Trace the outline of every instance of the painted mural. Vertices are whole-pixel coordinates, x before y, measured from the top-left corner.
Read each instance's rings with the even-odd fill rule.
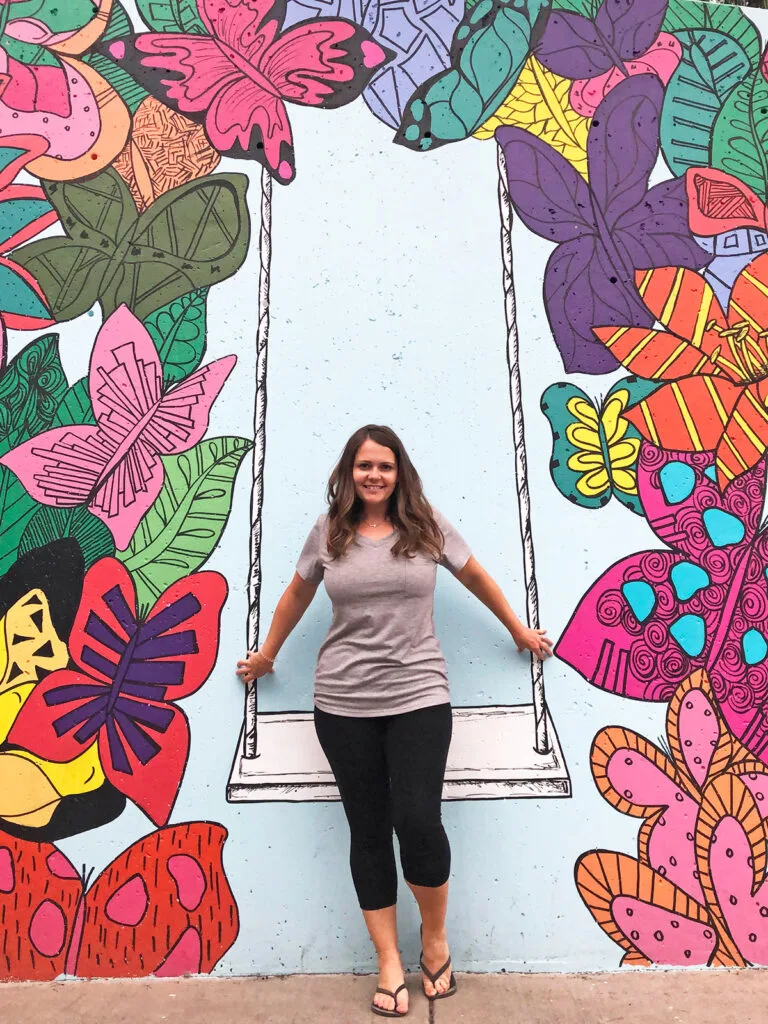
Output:
[[[549,327],[566,375],[626,373],[598,398],[569,381],[552,381],[540,401],[552,431],[551,480],[562,499],[594,515],[613,498],[659,539],[608,569],[576,605],[556,654],[590,683],[625,699],[668,704],[666,737],[659,746],[626,728],[606,727],[594,739],[590,767],[599,791],[619,812],[641,819],[636,856],[599,849],[585,853],[576,864],[576,886],[588,910],[633,965],[768,963],[768,824],[762,805],[768,789],[768,553],[764,525],[768,423],[768,60],[757,26],[739,8],[669,0],[135,0],[138,16],[116,0],[0,0],[0,910],[10,925],[0,951],[0,979],[209,973],[238,937],[238,909],[222,863],[227,830],[217,822],[171,820],[194,742],[182,702],[207,684],[217,660],[229,583],[205,565],[226,530],[238,471],[253,460],[253,522],[249,638],[258,641],[272,182],[288,186],[301,170],[301,140],[291,132],[290,105],[328,109],[360,101],[416,159],[448,143],[484,144],[499,162],[517,476],[530,618],[538,616],[511,260],[511,218],[553,245],[541,288]],[[209,416],[238,372],[236,355],[206,359],[208,293],[239,272],[251,247],[251,216],[259,216],[261,267],[255,438],[209,435]],[[92,882],[54,844],[117,820],[130,801],[148,818],[146,830]],[[87,376],[69,380],[61,362],[57,325],[93,313]],[[540,666],[533,667],[537,753],[552,751]],[[244,756],[255,752],[255,693],[250,693]],[[24,332],[24,343],[10,357],[6,331]],[[567,771],[556,795],[570,793]]]

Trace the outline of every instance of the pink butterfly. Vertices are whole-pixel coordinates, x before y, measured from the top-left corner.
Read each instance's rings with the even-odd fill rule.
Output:
[[[16,447],[0,459],[17,476],[34,500],[57,507],[71,507],[84,504],[110,528],[118,549],[126,548],[142,517],[157,498],[165,478],[161,456],[181,453],[201,441],[207,428],[210,409],[236,362],[236,356],[225,357],[198,369],[164,393],[162,371],[157,352],[148,331],[124,304],[106,320],[97,337],[90,362],[89,389],[96,425],[78,425],[51,429]]]
[[[756,755],[768,764],[768,530],[759,528],[765,493],[765,465],[763,461],[734,481],[723,496],[717,484],[712,453],[668,453],[643,443],[638,466],[638,492],[651,529],[671,550],[648,550],[629,556],[609,568],[582,599],[556,648],[556,653],[597,687],[639,700],[668,701],[679,683],[698,668],[707,669],[717,701],[731,731]]]
[[[259,160],[281,183],[289,183],[295,175],[294,150],[285,102],[332,109],[358,98],[377,69],[394,55],[377,44],[365,29],[341,18],[315,18],[280,32],[285,14],[285,0],[197,0],[197,10],[208,34],[149,33],[105,44],[104,53],[124,66],[152,94],[189,117],[203,123],[212,146],[225,155]]]

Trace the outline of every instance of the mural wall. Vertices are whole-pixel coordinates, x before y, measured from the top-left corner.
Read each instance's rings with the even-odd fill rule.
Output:
[[[518,609],[559,637],[553,663],[528,665],[452,581],[441,581],[435,613],[452,680],[456,727],[446,783],[445,819],[454,849],[452,941],[454,961],[469,970],[608,970],[619,964],[768,964],[768,811],[768,562],[764,526],[768,418],[768,15],[688,0],[525,0],[0,0],[0,935],[0,979],[367,970],[373,962],[347,876],[346,832],[334,784],[311,730],[312,664],[328,619],[321,597],[283,651],[275,677],[243,696],[233,665],[269,617],[322,502],[324,481],[348,434],[364,421],[389,422],[402,433],[435,504],[457,524]],[[405,959],[419,953],[413,907],[402,913]]]

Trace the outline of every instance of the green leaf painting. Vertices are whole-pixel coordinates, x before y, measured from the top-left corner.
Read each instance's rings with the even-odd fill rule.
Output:
[[[731,40],[739,44],[746,53],[753,67],[757,67],[761,54],[761,42],[759,32],[754,22],[739,7],[728,4],[718,5],[711,3],[703,3],[698,0],[669,0],[668,11],[661,31],[675,34],[687,30],[698,30],[716,31],[728,36]],[[567,4],[571,0],[563,0]]]
[[[117,554],[132,574],[141,603],[149,607],[165,589],[178,579],[197,570],[209,557],[220,538],[230,512],[235,477],[243,458],[252,447],[250,440],[234,437],[221,437],[205,440],[183,454],[163,458],[165,477],[161,492],[139,525],[128,549]]]
[[[81,549],[87,568],[100,558],[113,555],[115,550],[112,534],[103,522],[83,507],[69,508],[64,509],[45,506],[39,506],[30,519],[21,537],[18,549],[19,557],[34,547],[41,547],[59,539],[72,538],[77,541]]]
[[[95,419],[90,401],[87,378],[81,378],[65,392],[56,410],[52,425],[56,427],[63,426],[87,424],[95,424]]]
[[[206,34],[205,26],[198,12],[196,0],[136,0],[141,16],[150,29],[161,32],[193,33]]]
[[[206,333],[206,304],[208,288],[201,288],[169,303],[152,313],[145,321],[145,325],[157,348],[161,362],[166,386],[183,379],[200,365],[205,351]]]
[[[416,91],[406,107],[395,142],[411,149],[424,151],[467,138],[496,111],[514,86],[529,55],[533,35],[550,9],[546,0],[530,0],[524,5],[515,0],[481,0],[467,12],[455,33],[451,51],[451,66],[430,79]]]
[[[38,338],[24,349],[11,361],[0,379],[0,456],[24,441],[48,429],[52,424],[56,410],[67,389],[67,383],[59,357],[59,338],[57,334],[48,334]]]
[[[130,112],[133,115],[149,93],[130,76],[122,67],[102,54],[93,53],[86,55],[83,59],[108,82],[121,98]]]
[[[4,574],[17,559],[19,546],[26,527],[35,513],[41,506],[33,500],[15,475],[5,466],[0,464],[0,575]]]
[[[553,448],[550,466],[552,479],[560,493],[573,503],[589,510],[604,507],[614,495],[632,512],[642,516],[643,512],[638,496],[636,467],[641,443],[640,433],[621,415],[630,407],[657,389],[660,382],[653,382],[630,376],[619,381],[608,393],[598,407],[581,389],[570,383],[557,383],[547,388],[541,399],[541,408],[550,423],[553,437]]]
[[[106,28],[101,38],[105,42],[125,37],[133,32],[133,27],[126,11],[120,0],[114,0],[109,16]]]
[[[14,251],[14,259],[38,281],[57,320],[64,321],[77,317],[100,301],[105,319],[123,302],[141,319],[190,291],[220,282],[234,274],[243,263],[249,246],[250,224],[245,198],[248,178],[239,174],[213,174],[187,183],[162,195],[140,216],[124,181],[110,168],[89,179],[62,183],[46,183],[46,192],[59,214],[68,237],[38,240]]]
[[[721,32],[694,30],[677,33],[683,49],[682,61],[672,76],[666,90],[661,122],[661,137],[663,154],[670,169],[677,176],[683,175],[689,168],[709,165],[713,129],[716,119],[729,95],[752,71],[750,59],[740,44]]]
[[[760,69],[753,73],[730,94],[715,122],[712,140],[712,166],[733,175],[749,186],[764,200],[768,199],[768,84]]]

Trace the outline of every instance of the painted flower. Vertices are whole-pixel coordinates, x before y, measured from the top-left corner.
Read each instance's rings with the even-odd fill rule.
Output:
[[[50,325],[52,321],[40,287],[30,273],[13,261],[11,251],[57,221],[58,216],[40,186],[14,183],[16,176],[46,149],[44,141],[35,136],[20,136],[12,135],[2,139],[0,147],[0,371],[5,361],[5,333],[2,325],[16,329],[35,329]]]
[[[167,823],[184,773],[189,749],[189,727],[186,717],[174,702],[199,690],[212,670],[217,657],[220,613],[227,595],[226,580],[216,572],[202,572],[186,577],[166,589],[145,618],[138,611],[134,584],[123,564],[112,558],[100,559],[85,576],[82,596],[69,641],[69,651],[76,668],[55,670],[33,689],[10,730],[8,741],[50,761],[71,760],[96,744],[106,778],[140,807],[157,826]]]
[[[666,715],[669,755],[633,731],[614,726],[600,731],[594,741],[591,754],[592,775],[603,797],[620,812],[641,820],[637,856],[597,849],[583,855],[576,864],[576,885],[586,906],[602,929],[626,952],[622,964],[679,966],[706,965],[733,967],[768,963],[768,884],[765,810],[768,803],[768,768],[752,756],[729,732],[720,714],[706,673],[699,671],[679,685]]]
[[[594,78],[585,78],[574,81],[570,91],[570,101],[573,108],[578,114],[588,118],[594,116],[602,100],[627,77],[645,74],[654,74],[666,86],[682,60],[682,46],[674,35],[667,33],[661,33],[646,53],[633,60],[626,62],[622,68],[614,67]]]
[[[77,58],[96,42],[104,32],[113,0],[100,0],[98,7],[89,0],[67,0],[66,4],[49,0],[16,0],[0,7],[0,136],[26,134],[39,136],[45,142],[45,150],[29,165],[28,170],[40,177],[52,180],[70,180],[90,175],[109,165],[123,148],[130,128],[130,114],[117,93],[93,67]]]
[[[165,475],[161,456],[182,453],[197,444],[207,431],[210,408],[236,363],[236,356],[225,357],[199,368],[170,388],[164,391],[162,369],[155,345],[143,324],[123,304],[106,320],[97,337],[90,362],[89,389],[96,425],[78,425],[50,429],[17,446],[0,460],[13,471],[33,498],[43,504],[64,508],[85,505],[110,528],[119,549],[126,549],[139,523],[160,492]]]
[[[686,269],[669,267],[638,273],[636,279],[642,299],[666,331],[624,326],[595,326],[594,334],[623,365],[641,377],[666,383],[624,414],[648,441],[670,451],[695,452],[714,451],[718,482],[721,489],[757,464],[768,445],[768,253],[752,261],[737,278],[726,315],[709,284],[699,275]]]
[[[567,406],[575,420],[566,429],[566,437],[577,451],[568,459],[567,467],[579,475],[577,487],[582,495],[589,497],[603,494],[613,486],[627,495],[637,495],[637,477],[636,466],[641,440],[628,434],[629,424],[623,417],[629,398],[628,390],[620,390],[609,396],[600,414],[590,402],[577,396],[571,399]]]

